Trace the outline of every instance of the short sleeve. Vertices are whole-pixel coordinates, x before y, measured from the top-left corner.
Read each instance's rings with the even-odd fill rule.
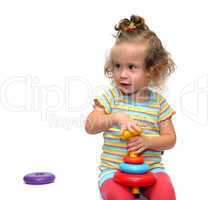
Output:
[[[159,121],[160,122],[172,117],[176,112],[175,111],[169,104],[166,99],[166,98],[161,95],[159,95],[159,104],[160,106],[158,119]]]
[[[101,95],[95,97],[94,100],[95,105],[98,105],[104,108],[106,113],[108,114],[112,112],[112,106],[114,101],[114,97],[112,89],[109,89],[105,90],[105,91],[101,93]]]

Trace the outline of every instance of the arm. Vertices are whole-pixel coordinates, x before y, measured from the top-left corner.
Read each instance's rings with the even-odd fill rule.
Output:
[[[138,153],[140,153],[147,149],[153,149],[151,150],[161,151],[165,150],[170,149],[175,145],[176,141],[176,136],[175,132],[174,127],[170,118],[160,122],[160,136],[155,137],[153,136],[139,136],[133,137],[129,139],[128,144],[129,151],[135,151]]]
[[[121,112],[111,113],[107,113],[104,107],[97,101],[95,101],[94,109],[89,115],[87,118],[85,126],[85,129],[87,133],[94,134],[101,132],[110,128],[114,125],[118,125],[119,124],[121,128],[121,133],[123,130],[136,131],[141,132],[141,128],[137,125],[137,122],[129,117],[128,114]]]
[[[147,138],[149,145],[148,145],[150,149],[161,151],[173,148],[176,142],[176,135],[173,124],[171,118],[172,115],[176,113],[168,103],[166,99],[161,95],[159,95],[160,110],[159,115],[159,120],[160,136],[158,137],[150,137],[149,139]]]
[[[94,109],[89,115],[87,118],[85,125],[85,129],[87,133],[91,134],[95,134],[103,131],[108,129],[113,126],[116,122],[115,115],[115,113],[106,114],[108,113],[106,113],[104,108],[100,106],[96,105],[94,105]]]
[[[148,148],[151,149],[161,151],[173,148],[176,142],[176,135],[173,124],[172,125],[172,120],[169,118],[159,123],[160,127],[160,136],[158,137],[146,137],[148,145]]]

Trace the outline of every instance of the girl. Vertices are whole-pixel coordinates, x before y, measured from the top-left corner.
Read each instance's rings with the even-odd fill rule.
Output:
[[[121,162],[123,162],[123,156],[129,151],[135,150],[138,154],[142,154],[145,158],[145,162],[149,164],[150,168],[157,180],[155,185],[145,188],[143,193],[149,200],[175,200],[175,194],[173,186],[169,177],[164,168],[161,158],[163,151],[172,148],[176,142],[176,134],[171,119],[172,116],[175,112],[164,97],[152,88],[161,88],[166,79],[174,69],[175,65],[156,34],[148,28],[143,18],[139,16],[132,15],[130,19],[123,19],[114,27],[117,32],[115,43],[111,50],[108,58],[106,61],[104,69],[105,73],[112,81],[111,86],[99,96],[94,99],[94,109],[89,115],[86,121],[86,132],[93,134],[104,132],[104,143],[101,158],[99,181],[99,186],[103,199],[108,200],[131,200],[135,199],[131,193],[130,188],[123,186],[113,181],[113,177]],[[143,130],[143,135],[131,138],[128,142],[120,137],[123,130],[136,131],[140,131]]]

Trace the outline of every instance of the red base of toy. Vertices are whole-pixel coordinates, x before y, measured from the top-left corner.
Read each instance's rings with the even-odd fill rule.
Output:
[[[115,173],[114,177],[114,181],[123,185],[133,187],[143,187],[153,185],[156,181],[156,180],[152,172],[148,172],[143,174],[133,174],[125,173],[119,170]]]

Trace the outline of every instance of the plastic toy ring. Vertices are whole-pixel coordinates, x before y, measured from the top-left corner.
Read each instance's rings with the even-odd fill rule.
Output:
[[[149,165],[145,163],[137,165],[125,163],[121,163],[119,166],[120,170],[124,172],[135,174],[142,174],[147,172],[148,170],[149,172]]]
[[[35,173],[26,174],[23,179],[26,184],[35,185],[39,185],[53,183],[55,179],[55,175],[49,172],[33,172]]]

